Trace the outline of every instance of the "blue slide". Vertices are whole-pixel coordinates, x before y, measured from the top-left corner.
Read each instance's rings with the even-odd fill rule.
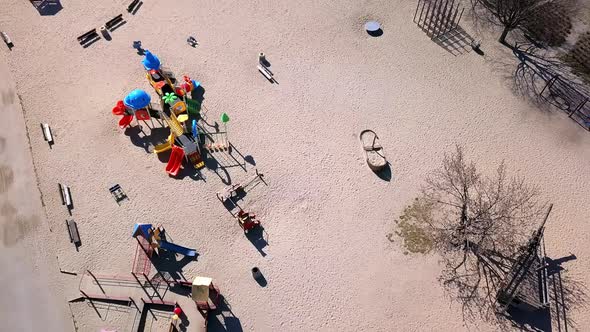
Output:
[[[164,241],[160,241],[160,248],[187,256],[192,257],[196,256],[196,250],[180,246],[173,243]]]

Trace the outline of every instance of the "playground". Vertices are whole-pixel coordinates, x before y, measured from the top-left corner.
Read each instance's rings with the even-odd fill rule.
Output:
[[[462,52],[451,52],[429,38],[414,18],[418,1],[336,1],[270,2],[202,1],[139,1],[128,11],[131,1],[106,0],[94,3],[62,1],[58,13],[43,16],[30,2],[10,0],[2,17],[2,31],[8,31],[15,47],[1,49],[0,60],[8,69],[11,87],[1,91],[0,100],[12,122],[21,114],[22,129],[0,132],[0,213],[0,250],[7,250],[10,259],[27,266],[5,277],[29,293],[9,293],[27,301],[0,300],[0,313],[26,312],[9,327],[39,330],[46,324],[35,303],[52,299],[52,317],[60,317],[65,331],[251,331],[468,331],[460,307],[450,300],[437,280],[440,270],[436,255],[415,256],[404,251],[396,237],[388,238],[402,209],[416,197],[425,178],[458,143],[485,173],[504,160],[514,174],[524,174],[554,205],[542,239],[550,258],[579,257],[562,265],[590,286],[587,215],[590,135],[565,113],[542,110],[514,93],[509,79],[513,54],[497,43],[497,34],[477,30],[466,12],[458,23],[465,32],[481,41],[482,56],[463,44]],[[574,309],[567,315],[582,329],[590,327],[590,317],[582,310]],[[30,188],[19,202],[6,199],[19,185]],[[379,21],[380,34],[368,34],[364,24]],[[495,331],[493,324],[480,323],[479,331]],[[22,166],[30,147],[32,162]],[[37,207],[22,208],[23,200]],[[447,9],[449,18],[458,11]]]

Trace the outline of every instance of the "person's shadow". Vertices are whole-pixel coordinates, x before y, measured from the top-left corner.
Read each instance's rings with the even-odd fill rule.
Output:
[[[571,254],[567,256],[566,256],[556,259],[552,259],[549,257],[545,257],[545,258],[547,265],[547,271],[548,275],[552,275],[559,272],[563,271],[565,269],[560,265],[562,264],[569,261],[577,259],[577,257],[575,254]]]

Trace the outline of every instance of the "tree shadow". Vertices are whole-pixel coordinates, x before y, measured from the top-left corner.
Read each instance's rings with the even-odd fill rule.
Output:
[[[579,125],[590,131],[590,93],[584,83],[576,76],[572,72],[571,68],[559,58],[550,55],[544,50],[529,41],[525,43],[517,43],[513,46],[506,45],[512,52],[518,63],[513,71],[514,64],[510,62],[495,61],[497,66],[502,67],[504,72],[511,73],[508,77],[512,82],[512,90],[517,95],[526,98],[536,105],[538,109],[548,111],[555,109],[563,111]]]

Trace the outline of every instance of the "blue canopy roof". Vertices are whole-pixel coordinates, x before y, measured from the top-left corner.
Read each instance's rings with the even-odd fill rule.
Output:
[[[142,61],[143,67],[147,70],[153,70],[151,69],[157,70],[159,69],[161,64],[160,61],[157,56],[153,54],[148,50],[146,50],[145,53],[145,57]]]
[[[135,89],[126,96],[123,101],[126,106],[135,110],[141,109],[146,107],[150,104],[151,98],[146,92],[140,89]]]
[[[139,224],[135,224],[132,235],[133,237],[137,237],[138,235],[142,235],[143,237],[148,238],[150,229],[152,228],[152,225],[150,224],[141,224],[137,223]]]

